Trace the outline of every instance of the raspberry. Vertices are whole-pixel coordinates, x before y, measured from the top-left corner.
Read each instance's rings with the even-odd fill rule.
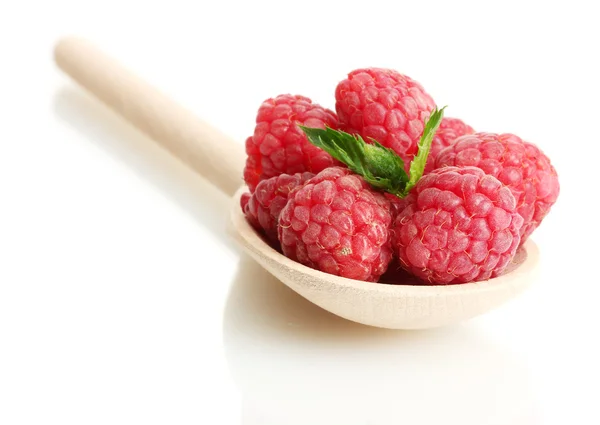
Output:
[[[436,168],[447,166],[474,166],[495,177],[510,189],[516,200],[517,210],[524,220],[524,224],[521,230],[521,243],[523,243],[539,225],[557,199],[560,189],[557,174],[548,157],[537,147],[531,143],[525,142],[515,135],[508,134],[477,133],[473,135],[463,136],[456,140],[454,144],[440,152],[436,158],[435,164]]]
[[[367,184],[363,178],[342,167],[331,167],[319,173],[290,195],[288,203],[281,212],[279,219],[279,239],[282,245],[283,253],[290,258],[312,268],[332,274],[359,280],[375,282],[386,270],[391,259],[390,228],[392,219],[390,203],[383,194],[375,191]]]
[[[400,198],[396,196],[389,193],[383,192],[384,196],[389,200],[391,208],[392,216],[393,220],[407,205],[407,203],[406,198]]]
[[[377,68],[355,70],[348,74],[348,78],[340,82],[336,89],[336,110],[338,114],[341,129],[350,133],[359,133],[367,142],[372,138],[387,147],[393,149],[404,161],[406,165],[417,151],[417,145],[424,128],[424,121],[435,107],[434,102],[419,83],[393,70]]]
[[[446,167],[437,169],[422,177],[413,190],[414,200],[396,219],[393,228],[393,244],[403,268],[422,279],[434,284],[450,284],[484,280],[500,275],[514,256],[520,241],[519,231],[524,221],[517,211],[515,198],[508,187],[504,186],[499,180],[476,167]]]
[[[334,112],[311,102],[307,97],[286,94],[265,100],[259,108],[255,126],[254,134],[246,140],[246,152],[248,156],[244,172],[244,179],[251,191],[254,191],[259,181],[282,174],[293,174],[306,171],[316,173],[334,164],[334,160],[325,152],[309,143],[304,133],[298,128],[298,124],[314,128],[337,127],[337,118]]]
[[[424,173],[427,174],[435,168],[435,159],[439,152],[450,145],[459,137],[468,134],[473,134],[475,130],[459,119],[455,118],[443,118],[433,140]]]
[[[263,230],[271,242],[278,242],[277,231],[277,224],[280,212],[286,204],[288,200],[288,195],[296,188],[314,176],[313,173],[305,172],[292,175],[284,174],[261,181],[252,195],[246,194],[242,195],[241,202],[242,209],[250,223],[258,230]]]
[[[248,193],[243,193],[240,198],[240,204],[242,211],[245,211],[248,203],[251,197],[252,196]]]
[[[413,202],[414,198],[413,194],[409,194],[403,198],[399,198],[399,197],[386,192],[383,192],[384,196],[390,201],[392,215],[392,219],[395,220],[399,213],[401,213],[409,204]]]

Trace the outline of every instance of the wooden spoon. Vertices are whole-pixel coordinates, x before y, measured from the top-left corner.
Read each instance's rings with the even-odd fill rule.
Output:
[[[248,253],[267,270],[292,289],[310,301],[335,314],[355,322],[378,327],[400,329],[431,328],[450,324],[482,314],[502,304],[519,294],[535,279],[538,270],[539,254],[536,245],[529,239],[520,250],[504,275],[484,282],[442,286],[377,284],[348,279],[324,273],[304,266],[285,257],[265,243],[247,222],[241,210],[239,198],[246,189],[240,176],[245,160],[242,146],[207,124],[148,84],[138,78],[88,42],[77,38],[67,38],[60,41],[55,48],[55,60],[59,67],[76,81],[127,120],[208,180],[233,199],[229,232]]]

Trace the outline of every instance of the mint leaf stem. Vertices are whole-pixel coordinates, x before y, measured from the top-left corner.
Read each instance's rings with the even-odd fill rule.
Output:
[[[406,195],[416,184],[423,174],[430,150],[433,139],[442,120],[444,109],[447,107],[445,106],[438,110],[437,108],[432,111],[430,117],[426,120],[423,133],[418,144],[418,151],[411,163],[409,172],[410,178],[406,186],[404,195]]]

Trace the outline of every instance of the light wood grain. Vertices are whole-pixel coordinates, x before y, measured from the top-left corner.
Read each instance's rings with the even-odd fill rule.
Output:
[[[283,256],[266,244],[247,222],[239,206],[239,200],[246,187],[240,187],[244,158],[242,145],[234,142],[138,78],[88,42],[74,38],[67,38],[57,45],[55,55],[57,65],[80,84],[130,122],[233,198],[229,231],[246,252],[267,270],[289,287],[310,301],[335,314],[355,322],[378,327],[400,329],[417,329],[443,326],[474,317],[497,307],[518,295],[537,278],[539,253],[536,245],[530,239],[521,249],[504,275],[484,282],[443,286],[425,286],[377,284],[352,280],[320,272],[304,266]]]

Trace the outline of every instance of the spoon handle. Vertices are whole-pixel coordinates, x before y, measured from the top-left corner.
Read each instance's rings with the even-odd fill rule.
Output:
[[[241,144],[234,141],[216,129],[212,127],[150,85],[133,74],[116,61],[87,41],[77,38],[70,37],[60,40],[54,51],[55,60],[59,68],[128,121],[220,189],[224,193],[231,195],[243,184],[242,175],[244,164],[244,152]]]

